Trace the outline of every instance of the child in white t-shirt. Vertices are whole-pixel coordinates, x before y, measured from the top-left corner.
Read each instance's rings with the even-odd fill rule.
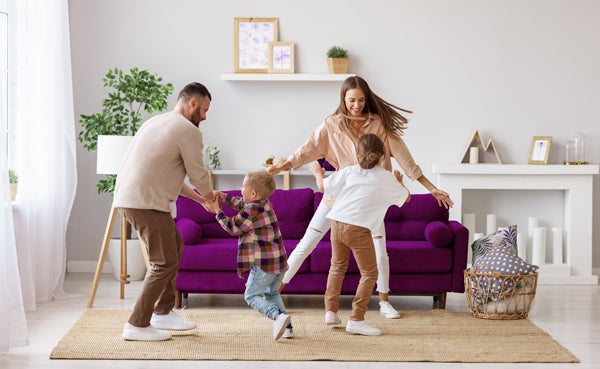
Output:
[[[361,277],[352,306],[352,312],[346,326],[346,331],[353,334],[370,335],[380,335],[382,331],[367,324],[364,317],[377,280],[378,272],[373,240],[381,230],[381,226],[388,208],[392,205],[401,206],[410,199],[410,194],[402,182],[402,176],[398,171],[390,172],[378,165],[385,156],[385,148],[383,142],[375,134],[365,134],[358,140],[357,155],[359,164],[347,167],[323,179],[322,172],[315,168],[312,169],[318,184],[325,191],[323,200],[333,204],[327,216],[332,222],[331,233],[332,257],[325,296],[326,324],[341,324],[341,320],[337,315],[342,284],[348,264],[351,250],[361,272]]]

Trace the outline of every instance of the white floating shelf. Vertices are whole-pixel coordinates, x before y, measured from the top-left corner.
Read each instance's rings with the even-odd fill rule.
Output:
[[[332,74],[328,73],[314,74],[310,74],[296,73],[292,74],[270,73],[223,73],[221,76],[221,80],[234,81],[343,81],[347,78],[355,74]]]

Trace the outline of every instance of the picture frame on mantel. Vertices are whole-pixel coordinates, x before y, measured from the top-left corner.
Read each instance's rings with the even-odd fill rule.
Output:
[[[269,62],[268,73],[285,73],[294,74],[294,42],[285,42],[275,41],[269,43]]]
[[[268,73],[269,69],[269,42],[278,41],[278,18],[234,18],[234,73]]]
[[[547,164],[552,142],[552,136],[533,136],[531,144],[529,159],[528,164]]]

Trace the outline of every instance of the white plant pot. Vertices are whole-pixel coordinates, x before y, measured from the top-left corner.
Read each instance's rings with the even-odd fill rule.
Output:
[[[138,239],[129,239],[127,242],[127,272],[130,276],[130,281],[139,281],[143,280],[147,271],[143,255],[140,247],[140,243]],[[114,278],[120,281],[121,243],[120,239],[111,239],[109,245],[108,252],[108,256]]]

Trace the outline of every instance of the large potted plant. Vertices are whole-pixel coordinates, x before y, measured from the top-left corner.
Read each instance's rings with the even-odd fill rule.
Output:
[[[98,136],[105,135],[134,136],[138,130],[143,120],[150,115],[167,109],[169,96],[173,91],[173,85],[169,83],[164,83],[159,75],[137,68],[130,68],[129,73],[117,68],[108,70],[103,79],[104,87],[109,88],[108,96],[102,101],[102,111],[90,115],[82,114],[80,120],[82,130],[77,137],[87,151],[96,151],[98,146]],[[128,247],[128,271],[133,281],[143,279],[145,272],[145,265],[138,240],[131,240],[131,228],[128,223],[127,229]],[[115,279],[119,279],[120,259],[119,240],[112,240],[109,249],[109,258]],[[115,188],[116,175],[109,174],[105,179],[101,179],[96,186],[99,194],[104,193],[112,194]]]
[[[327,52],[327,56],[329,72],[336,74],[346,74],[348,69],[349,61],[348,54],[347,50],[341,47],[337,46],[332,46]]]

